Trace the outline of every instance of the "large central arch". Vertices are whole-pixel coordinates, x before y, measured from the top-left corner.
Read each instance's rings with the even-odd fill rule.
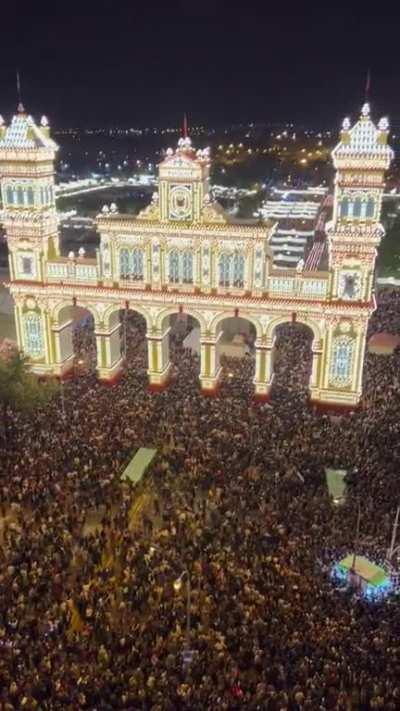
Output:
[[[91,371],[95,369],[98,357],[95,333],[99,318],[96,308],[90,304],[78,305],[74,301],[70,302],[63,301],[56,305],[51,314],[50,344],[55,360],[55,374],[63,378],[70,371],[78,367],[78,370]]]
[[[268,330],[268,337],[271,344],[271,397],[279,391],[290,389],[308,391],[312,394],[317,385],[319,370],[322,366],[322,334],[318,324],[312,321],[282,316],[270,322]]]

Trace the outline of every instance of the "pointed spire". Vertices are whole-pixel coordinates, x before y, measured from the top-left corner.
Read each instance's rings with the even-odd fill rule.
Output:
[[[188,124],[187,115],[188,114],[184,113],[183,122],[183,138],[185,138],[185,140],[188,136]]]
[[[20,71],[16,70],[16,79],[17,99],[18,99],[17,112],[19,114],[25,114],[25,109],[22,102],[21,85],[19,72]]]
[[[367,104],[370,100],[371,79],[371,73],[369,68],[367,72],[365,91],[365,101]]]

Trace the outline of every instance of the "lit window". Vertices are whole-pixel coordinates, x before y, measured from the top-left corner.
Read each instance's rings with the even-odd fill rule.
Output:
[[[193,255],[189,252],[184,252],[182,258],[182,279],[183,283],[193,283]]]
[[[24,321],[25,331],[25,349],[28,354],[34,357],[40,356],[43,351],[43,341],[42,336],[41,323],[39,315],[35,313],[31,313],[26,316]]]
[[[20,185],[17,189],[17,204],[19,205],[23,205],[24,203],[24,192],[22,187]]]
[[[28,187],[27,194],[27,201],[29,205],[33,205],[34,203],[34,196],[33,189],[32,187]]]
[[[343,198],[340,204],[340,216],[342,217],[346,217],[348,216],[349,208],[349,202],[347,197]]]
[[[129,258],[129,253],[128,249],[121,249],[120,252],[120,274],[121,278],[128,278],[130,269]]]
[[[13,204],[14,202],[14,192],[12,187],[8,185],[6,193],[7,201],[8,204]]]
[[[233,285],[238,288],[243,288],[244,284],[244,276],[245,260],[243,255],[239,254],[235,254],[233,262]]]
[[[179,283],[179,256],[177,251],[172,251],[169,255],[169,281],[172,283]]]
[[[131,277],[135,280],[143,280],[143,250],[139,249],[134,249],[131,255]]]
[[[361,198],[359,197],[355,199],[353,209],[353,217],[360,218],[361,216]]]
[[[225,254],[221,254],[219,261],[219,285],[223,287],[229,287],[231,282],[231,269],[232,259],[231,255]]]
[[[30,257],[23,257],[22,260],[22,271],[24,275],[31,275],[32,273],[32,258]]]
[[[352,372],[354,351],[354,342],[350,339],[346,337],[340,337],[335,339],[332,351],[332,356],[330,372],[330,381],[340,386],[350,385]]]
[[[373,198],[369,198],[367,202],[366,214],[366,218],[370,219],[374,217],[375,209],[375,203]]]

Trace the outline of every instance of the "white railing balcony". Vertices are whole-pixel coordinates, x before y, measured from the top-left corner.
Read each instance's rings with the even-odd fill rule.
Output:
[[[308,277],[301,275],[283,275],[269,277],[268,282],[268,292],[271,297],[280,298],[297,298],[324,300],[328,297],[328,277]]]
[[[99,272],[96,260],[90,259],[80,259],[76,261],[72,261],[67,259],[60,259],[47,262],[47,278],[49,282],[85,283],[96,284],[99,279]]]

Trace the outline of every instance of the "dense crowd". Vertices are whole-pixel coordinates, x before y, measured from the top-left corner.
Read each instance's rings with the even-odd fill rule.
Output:
[[[276,371],[271,403],[256,404],[253,399],[253,358],[226,361],[219,397],[205,399],[198,390],[198,358],[183,348],[181,335],[172,338],[173,379],[167,391],[153,395],[147,389],[145,332],[139,319],[128,319],[126,373],[112,390],[98,383],[92,370],[94,346],[88,323],[76,330],[77,376],[64,384],[65,417],[59,395],[33,417],[13,412],[8,439],[1,444],[0,609],[0,709],[16,709],[169,711],[244,710],[256,711],[400,709],[400,610],[397,598],[371,603],[337,588],[329,575],[333,564],[353,548],[358,504],[362,507],[360,550],[378,562],[384,558],[399,497],[400,355],[366,356],[364,407],[350,415],[335,418],[315,412],[308,402],[307,380],[310,369],[309,335],[296,325],[281,327],[277,348]],[[119,477],[129,457],[141,446],[157,447],[159,455],[151,471],[137,487],[121,482]],[[400,297],[383,293],[369,329],[400,333]],[[335,507],[328,495],[324,473],[328,465],[350,471],[349,491],[344,505]],[[188,576],[191,584],[189,639],[186,630],[186,599]],[[187,644],[193,652],[188,664],[182,654]],[[186,570],[179,592],[173,584]]]

